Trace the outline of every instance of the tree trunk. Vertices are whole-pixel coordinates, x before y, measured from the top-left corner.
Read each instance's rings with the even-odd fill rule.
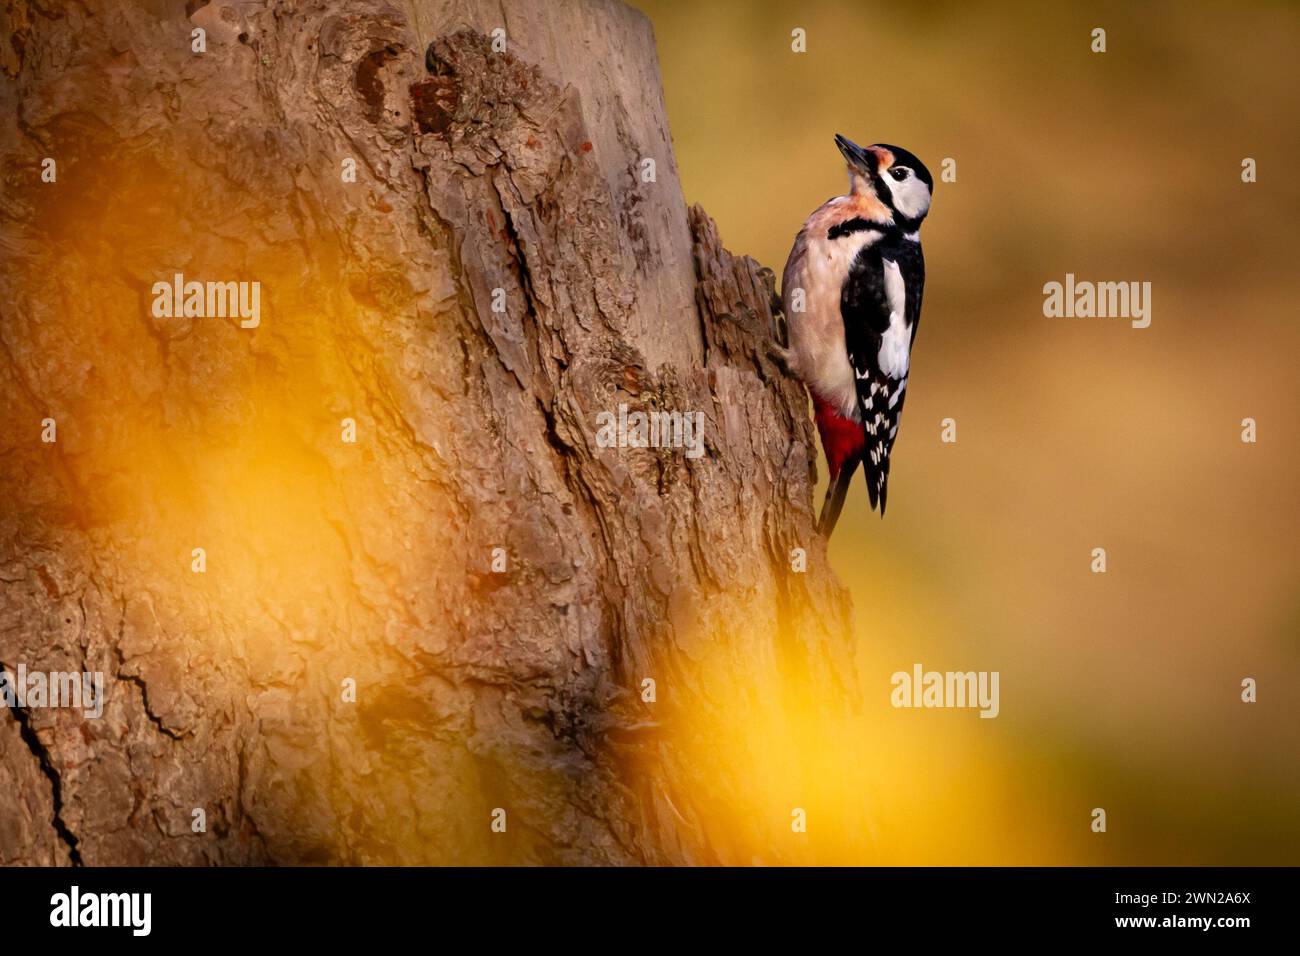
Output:
[[[764,843],[770,819],[721,837],[714,817],[746,783],[742,767],[700,760],[723,683],[759,669],[833,700],[853,695],[848,603],[813,529],[814,445],[803,390],[771,362],[772,272],[724,251],[712,221],[682,202],[648,21],[615,1],[289,0],[273,4],[155,0],[11,0],[0,14],[3,141],[0,578],[0,661],[9,672],[104,674],[103,716],[28,700],[0,718],[0,862],[40,864],[453,863],[697,863],[784,859]],[[260,283],[260,313],[167,315],[155,285],[183,281]],[[609,444],[620,409],[702,414],[703,449]]]

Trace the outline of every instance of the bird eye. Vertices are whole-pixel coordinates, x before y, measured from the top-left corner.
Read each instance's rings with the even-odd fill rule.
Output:
[[[890,175],[897,181],[902,181],[907,178],[910,171],[907,167],[892,167],[889,171]]]

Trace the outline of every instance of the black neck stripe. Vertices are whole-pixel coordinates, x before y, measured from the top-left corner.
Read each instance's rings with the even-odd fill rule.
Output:
[[[920,220],[905,219],[901,222],[891,223],[885,223],[856,217],[834,225],[828,230],[827,239],[833,240],[859,232],[872,231],[888,236],[900,236],[907,233],[913,233],[919,228]]]
[[[884,232],[890,229],[889,225],[864,219],[860,217],[856,217],[832,226],[827,233],[828,240],[833,240],[862,231],[871,231]]]

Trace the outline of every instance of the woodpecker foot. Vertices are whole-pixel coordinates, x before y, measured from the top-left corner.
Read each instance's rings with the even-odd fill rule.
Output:
[[[793,353],[788,349],[774,343],[769,343],[767,347],[767,355],[778,367],[782,373],[788,376],[798,377],[793,368]]]
[[[788,326],[779,297],[774,294],[772,306],[772,323],[773,341],[768,343],[767,350],[768,355],[784,374],[797,377],[794,368],[794,356],[790,348]]]
[[[778,299],[773,307],[773,327],[774,337],[777,343],[784,348],[789,348],[789,337],[788,324]]]

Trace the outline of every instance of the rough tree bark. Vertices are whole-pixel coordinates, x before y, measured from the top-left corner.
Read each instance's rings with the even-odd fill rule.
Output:
[[[720,670],[765,662],[829,698],[853,693],[847,602],[812,528],[813,442],[802,390],[770,362],[772,273],[724,251],[712,221],[682,202],[648,21],[614,0],[487,2],[7,0],[0,14],[3,192],[1,285],[0,661],[7,670],[104,672],[104,716],[31,705],[0,714],[0,863],[708,863],[782,858],[753,842],[717,839],[701,799],[747,786],[685,745]],[[235,318],[155,318],[149,289],[179,271],[188,279],[262,282],[261,325],[243,330]],[[598,445],[596,415],[619,408],[703,412],[706,453]],[[342,418],[356,421],[356,444],[340,440]],[[794,548],[808,550],[807,572],[791,570]],[[489,827],[496,807],[509,815],[504,835]],[[194,547],[206,549],[207,572],[193,573]],[[56,421],[57,442],[41,441],[45,418]],[[192,50],[194,28],[205,29],[206,52]]]

